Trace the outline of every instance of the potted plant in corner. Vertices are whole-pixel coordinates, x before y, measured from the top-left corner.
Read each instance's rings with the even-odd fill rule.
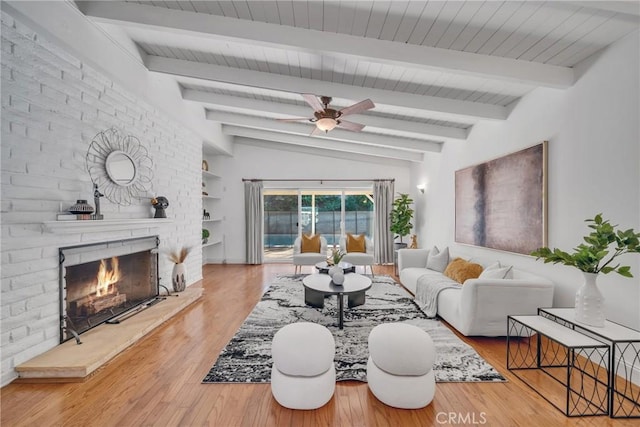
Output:
[[[630,271],[630,267],[612,263],[617,257],[626,253],[640,253],[640,234],[631,229],[624,231],[616,229],[617,225],[611,225],[609,221],[602,218],[602,214],[598,214],[592,219],[585,220],[593,231],[583,238],[586,243],[582,243],[575,248],[573,253],[568,253],[556,248],[552,250],[543,246],[530,254],[547,263],[562,264],[575,267],[584,273],[584,284],[577,290],[575,302],[575,320],[597,327],[604,327],[604,299],[597,287],[596,280],[599,273],[605,274],[616,272],[625,277],[633,277]]]
[[[415,212],[411,207],[414,201],[410,198],[408,194],[403,193],[399,193],[399,197],[394,200],[390,217],[391,226],[390,227],[390,231],[394,233],[394,239],[400,237],[400,242],[394,244],[394,248],[396,249],[406,248],[407,244],[402,241],[403,237],[410,234],[413,225],[411,221]]]

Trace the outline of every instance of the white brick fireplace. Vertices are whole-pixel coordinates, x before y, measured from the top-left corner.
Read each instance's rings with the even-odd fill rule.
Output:
[[[2,112],[1,241],[2,271],[1,305],[2,385],[17,377],[13,367],[59,345],[58,248],[86,243],[158,234],[161,242],[159,271],[160,283],[170,288],[171,263],[165,257],[167,249],[186,245],[195,247],[187,261],[190,283],[201,279],[201,252],[198,244],[200,239],[202,139],[162,112],[132,95],[114,82],[2,12],[2,86],[1,94]],[[85,155],[92,139],[97,133],[112,127],[135,136],[149,146],[155,174],[153,194],[144,195],[130,206],[118,206],[102,198],[101,205],[106,219],[117,220],[150,218],[154,215],[149,198],[160,195],[167,197],[170,203],[167,222],[99,231],[80,229],[54,232],[44,223],[56,220],[56,214],[65,211],[78,199],[93,200],[91,181],[85,165]]]

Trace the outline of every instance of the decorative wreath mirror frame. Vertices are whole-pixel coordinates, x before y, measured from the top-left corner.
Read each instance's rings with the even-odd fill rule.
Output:
[[[131,205],[134,199],[138,199],[149,196],[152,192],[153,168],[153,162],[146,147],[137,137],[130,135],[123,136],[115,127],[100,132],[93,138],[86,155],[86,166],[92,180],[108,200],[119,205]],[[125,184],[118,183],[112,179],[108,169],[107,160],[115,153],[121,153],[125,155],[133,162],[135,170],[133,179]]]

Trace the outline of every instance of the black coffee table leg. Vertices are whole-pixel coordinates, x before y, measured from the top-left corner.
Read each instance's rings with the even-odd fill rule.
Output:
[[[344,294],[341,293],[337,294],[338,300],[338,309],[339,325],[339,329],[343,329],[343,312],[344,306],[343,295]]]

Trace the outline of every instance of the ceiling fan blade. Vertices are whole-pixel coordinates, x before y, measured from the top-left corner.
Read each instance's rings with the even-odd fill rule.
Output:
[[[362,131],[361,130],[366,126],[361,124],[353,122],[343,120],[339,120],[338,128],[339,127],[348,130],[356,132]]]
[[[312,119],[313,118],[307,118],[302,117],[298,118],[286,118],[276,119],[276,121],[288,122],[301,121],[308,121]]]
[[[315,95],[311,94],[301,94],[304,99],[315,112],[324,112],[324,107],[320,101]]]
[[[375,107],[375,104],[369,99],[367,99],[352,105],[339,110],[342,116],[350,114],[356,114],[366,110],[371,109]]]
[[[323,134],[325,132],[318,128],[319,127],[314,126],[314,128],[312,132],[311,131],[310,136],[319,135]]]

